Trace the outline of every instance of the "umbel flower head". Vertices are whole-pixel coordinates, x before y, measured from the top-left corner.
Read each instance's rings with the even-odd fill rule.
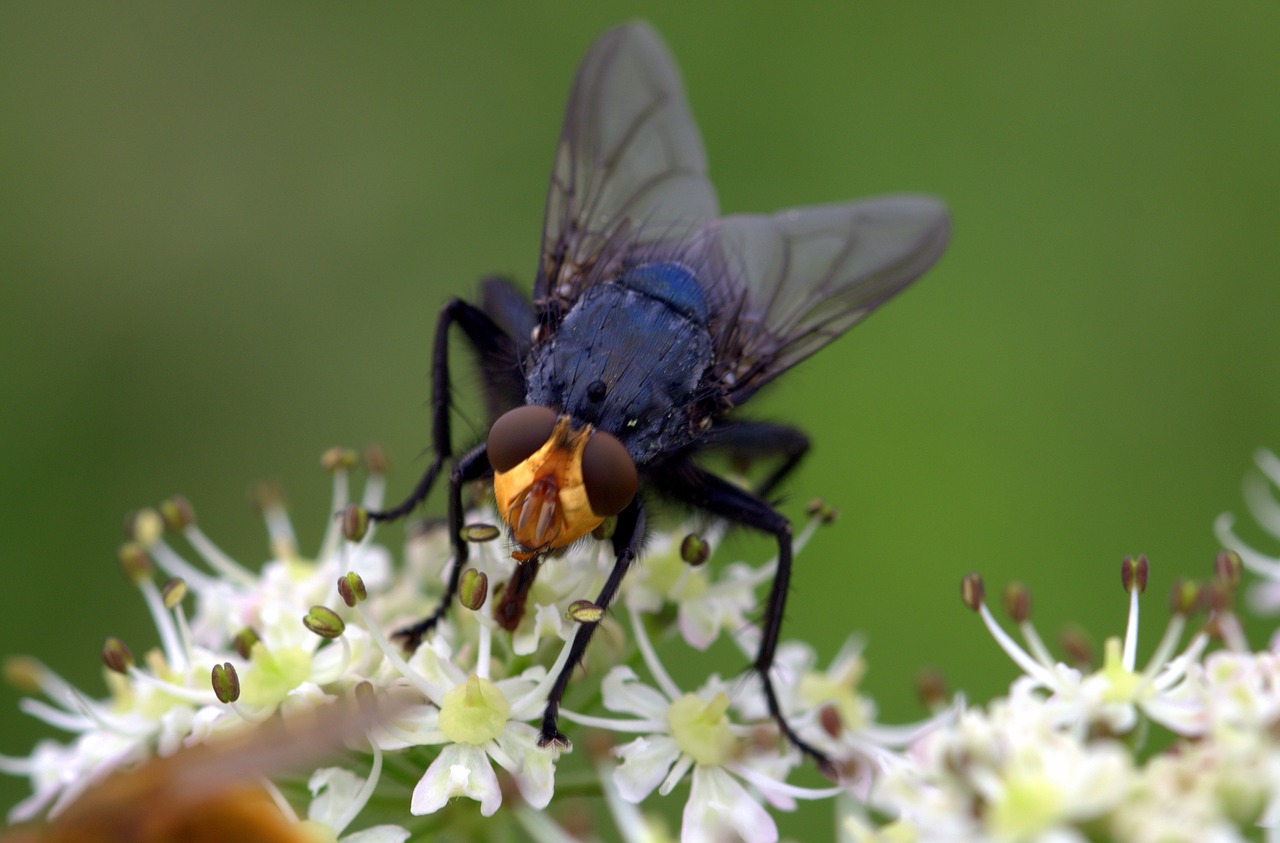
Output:
[[[779,706],[802,738],[834,760],[840,780],[819,788],[797,784],[798,752],[778,735],[751,674],[678,683],[659,655],[665,641],[706,649],[726,632],[748,659],[756,644],[750,613],[774,563],[705,565],[718,543],[715,523],[694,534],[688,524],[652,537],[647,557],[608,614],[581,598],[597,590],[611,560],[591,541],[576,545],[537,578],[518,628],[511,634],[491,614],[515,567],[485,507],[469,512],[464,534],[475,545],[456,606],[415,652],[406,654],[387,635],[436,607],[448,576],[450,539],[439,526],[413,529],[397,565],[362,512],[381,505],[383,459],[374,452],[359,504],[352,504],[348,480],[356,454],[334,449],[323,460],[333,479],[332,519],[313,556],[303,554],[278,494],[261,494],[272,558],[255,571],[227,557],[199,528],[191,505],[179,497],[136,515],[118,559],[154,621],[158,643],[145,651],[109,637],[101,651],[107,696],[89,695],[34,658],[10,658],[6,676],[30,692],[20,710],[68,733],[66,741],[42,741],[27,756],[0,756],[0,771],[28,778],[33,793],[8,812],[36,840],[142,840],[230,839],[314,843],[397,843],[409,839],[529,839],[543,843],[620,838],[628,842],[779,840],[777,817],[807,799],[833,803],[841,840],[1084,843],[1088,841],[1280,841],[1280,641],[1252,650],[1233,607],[1247,568],[1268,575],[1255,552],[1218,524],[1229,549],[1217,555],[1209,580],[1173,583],[1165,632],[1141,660],[1138,615],[1153,567],[1143,556],[1123,560],[1120,580],[1130,613],[1123,632],[1106,638],[1099,662],[1073,637],[1057,659],[1032,621],[1030,591],[1014,583],[1001,596],[1021,642],[995,619],[980,576],[964,577],[961,596],[1020,672],[1006,695],[979,706],[928,691],[936,715],[924,722],[884,727],[859,683],[867,668],[862,640],[852,637],[828,665],[804,642],[780,642],[775,665]],[[603,624],[560,713],[576,732],[577,750],[538,747],[536,721],[581,622]],[[795,542],[798,549],[825,516],[820,507]],[[591,795],[607,807],[591,815],[580,808]],[[657,814],[680,817],[671,828]]]
[[[678,688],[659,657],[658,641],[676,636],[701,649],[728,632],[749,652],[754,633],[748,619],[774,564],[707,566],[719,528],[692,535],[688,524],[654,536],[644,564],[606,615],[581,598],[597,592],[611,561],[599,542],[582,541],[540,573],[515,633],[501,629],[491,609],[516,567],[488,509],[472,510],[464,532],[474,546],[457,605],[415,652],[406,653],[388,634],[433,610],[444,590],[450,542],[441,525],[411,529],[402,563],[397,565],[362,512],[381,506],[384,458],[367,454],[368,481],[355,504],[349,478],[360,461],[353,452],[335,449],[322,458],[334,486],[328,527],[312,555],[301,548],[279,494],[264,488],[257,497],[267,525],[271,558],[257,570],[231,559],[200,529],[192,505],[180,497],[135,514],[118,559],[154,622],[158,645],[146,649],[109,637],[102,653],[108,695],[103,699],[74,687],[35,658],[10,659],[8,676],[32,691],[21,711],[69,733],[66,742],[43,741],[26,757],[0,756],[0,771],[29,778],[33,793],[9,811],[9,821],[58,829],[114,800],[124,776],[210,763],[228,769],[302,841],[395,842],[449,828],[450,838],[574,840],[562,823],[581,825],[582,812],[556,792],[600,796],[626,840],[668,839],[650,804],[669,798],[683,803],[677,838],[688,841],[778,840],[773,811],[794,809],[797,799],[827,800],[866,783],[865,777],[814,789],[788,782],[802,759],[778,734],[751,679],[709,677],[691,692]],[[776,668],[787,714],[803,734],[850,772],[882,767],[902,737],[877,731],[871,703],[858,692],[860,648],[848,648],[825,670],[808,645],[784,641]],[[600,620],[604,625],[565,701],[562,717],[580,731],[577,752],[539,747],[537,726],[551,682],[564,664],[580,622]],[[272,758],[264,727],[291,727],[328,751],[303,766]],[[380,713],[320,736],[306,731],[315,711],[351,705]],[[799,549],[826,514],[819,509],[795,543]],[[210,774],[211,799],[229,789]],[[211,762],[199,747],[240,762]]]

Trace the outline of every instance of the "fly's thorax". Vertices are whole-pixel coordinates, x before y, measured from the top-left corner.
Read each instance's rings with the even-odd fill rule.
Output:
[[[527,403],[560,408],[577,421],[613,434],[622,442],[637,466],[689,444],[697,434],[690,417],[706,391],[704,381],[714,362],[714,348],[706,320],[705,302],[683,285],[695,283],[686,269],[678,272],[664,265],[665,269],[590,288],[565,315],[552,338],[534,351],[527,381]]]

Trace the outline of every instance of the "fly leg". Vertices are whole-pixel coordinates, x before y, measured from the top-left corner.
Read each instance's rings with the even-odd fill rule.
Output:
[[[614,565],[595,602],[603,610],[608,610],[627,572],[637,556],[644,535],[646,518],[641,502],[637,497],[619,515],[612,540],[616,557]],[[572,642],[569,656],[549,691],[538,740],[539,746],[570,747],[570,741],[556,728],[559,706],[574,671],[582,660],[598,622],[587,622],[581,624]]]
[[[487,380],[490,390],[503,390],[502,377],[519,377],[514,343],[485,312],[461,299],[454,298],[444,306],[437,321],[432,362],[432,460],[410,495],[400,504],[389,509],[368,512],[373,521],[393,521],[405,516],[418,506],[428,495],[446,461],[452,459],[448,338],[450,326],[457,323],[482,361],[482,370],[487,366],[505,374]],[[453,462],[449,476],[448,528],[454,552],[449,580],[443,600],[432,613],[418,622],[395,633],[410,651],[414,650],[446,613],[456,593],[469,550],[461,533],[463,525],[462,488],[466,483],[482,478],[491,471],[484,442]],[[499,365],[503,360],[510,362],[510,369]]]
[[[448,328],[455,323],[459,326],[480,359],[482,372],[502,373],[486,377],[486,386],[492,391],[511,392],[512,386],[506,382],[513,377],[521,379],[514,342],[484,311],[459,298],[454,298],[443,307],[437,320],[432,361],[432,460],[410,495],[396,507],[367,513],[373,521],[394,521],[407,515],[426,499],[445,461],[452,457]]]
[[[447,520],[453,551],[449,580],[442,600],[433,612],[416,623],[398,630],[392,636],[402,641],[409,652],[415,651],[425,636],[431,632],[447,612],[458,590],[461,574],[468,558],[468,544],[462,534],[464,513],[462,502],[462,489],[465,484],[482,478],[491,473],[486,444],[482,443],[457,459],[451,469],[449,483],[448,516]]]
[[[835,768],[825,754],[800,737],[786,719],[780,705],[771,671],[774,663],[786,602],[792,565],[792,532],[788,520],[766,501],[685,460],[668,468],[659,481],[665,492],[702,510],[735,523],[773,535],[778,545],[777,566],[766,603],[761,639],[753,665],[760,677],[768,711],[787,740],[803,753],[811,757],[823,773],[835,778]]]
[[[783,459],[756,488],[756,495],[766,499],[775,489],[800,463],[810,448],[810,438],[798,428],[780,424],[742,420],[728,422],[711,429],[698,444],[698,451],[715,450],[725,450],[733,457],[779,456]]]

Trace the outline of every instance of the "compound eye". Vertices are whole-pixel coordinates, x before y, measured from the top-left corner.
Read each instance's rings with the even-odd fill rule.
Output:
[[[487,439],[487,452],[490,464],[498,472],[507,472],[519,465],[540,449],[550,438],[558,418],[557,412],[549,408],[535,405],[526,405],[514,409],[504,414],[493,424]]]
[[[617,438],[603,431],[596,431],[585,447],[582,459],[582,471],[585,488],[591,510],[597,515],[607,517],[618,514],[629,504],[636,494],[638,483],[636,467],[625,447]]]

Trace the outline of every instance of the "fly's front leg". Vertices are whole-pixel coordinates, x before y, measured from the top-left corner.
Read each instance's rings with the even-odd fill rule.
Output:
[[[514,343],[482,310],[459,298],[454,298],[442,308],[436,325],[432,362],[432,460],[412,492],[403,502],[392,508],[368,512],[373,521],[393,521],[407,515],[426,499],[444,463],[452,457],[450,408],[449,327],[457,323],[482,361],[514,360]]]
[[[601,610],[607,610],[612,603],[626,574],[637,555],[644,535],[646,517],[638,496],[619,515],[612,541],[616,557],[614,565],[595,602]],[[581,624],[572,642],[569,657],[549,691],[538,740],[539,746],[554,746],[562,749],[570,747],[570,742],[557,728],[559,706],[574,671],[582,660],[591,638],[600,622],[587,622]]]
[[[815,761],[820,770],[834,778],[834,766],[825,754],[800,737],[787,720],[782,710],[771,673],[785,610],[792,565],[792,532],[788,520],[768,503],[750,492],[733,485],[686,460],[666,470],[658,482],[668,494],[724,519],[774,535],[778,548],[777,566],[766,604],[761,638],[753,666],[760,677],[768,711],[787,740]]]
[[[409,652],[415,651],[425,636],[430,633],[446,614],[458,590],[461,573],[468,559],[468,545],[463,535],[464,510],[462,503],[462,490],[465,484],[482,478],[491,473],[486,444],[481,444],[460,457],[452,467],[449,483],[448,524],[453,553],[449,579],[442,601],[432,613],[416,623],[395,632],[392,636],[401,640]]]

